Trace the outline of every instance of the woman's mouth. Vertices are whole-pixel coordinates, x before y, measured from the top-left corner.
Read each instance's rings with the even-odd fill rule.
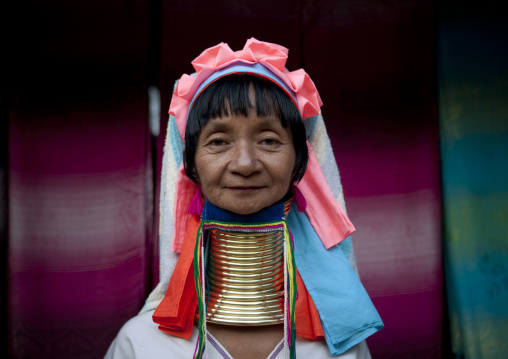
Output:
[[[229,187],[227,188],[234,191],[243,192],[252,192],[260,189],[264,187],[260,186],[234,186],[233,187]]]

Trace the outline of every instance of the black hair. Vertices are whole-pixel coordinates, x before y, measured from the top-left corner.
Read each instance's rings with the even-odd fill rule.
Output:
[[[255,109],[258,116],[264,116],[273,115],[280,119],[283,128],[290,128],[296,155],[292,183],[298,183],[304,175],[308,161],[308,152],[305,127],[300,112],[286,92],[280,87],[268,79],[253,74],[241,73],[239,74],[232,74],[221,78],[210,84],[196,99],[189,113],[185,136],[185,150],[183,158],[185,172],[193,182],[198,183],[194,169],[196,148],[201,130],[210,119],[224,116],[237,115],[247,116],[253,105],[250,100],[249,95],[251,87],[255,90]]]

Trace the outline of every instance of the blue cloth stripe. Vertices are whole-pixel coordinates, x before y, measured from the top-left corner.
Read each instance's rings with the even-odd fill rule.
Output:
[[[342,353],[384,327],[381,319],[371,300],[351,266],[342,249],[338,246],[326,250],[305,213],[298,212],[294,207],[289,214],[287,220],[288,225],[292,233],[295,247],[294,251],[296,264],[303,281],[319,312],[327,344],[332,355],[337,355]]]
[[[204,220],[211,220],[228,223],[249,224],[253,224],[266,223],[280,221],[284,215],[284,203],[281,201],[252,214],[242,215],[223,209],[214,205],[206,199],[203,207],[202,218]]]
[[[178,170],[178,168],[183,160],[183,155],[182,153],[184,144],[179,132],[177,124],[174,116],[170,116],[169,122],[170,140],[171,147],[173,155]],[[167,149],[167,143],[166,146]]]

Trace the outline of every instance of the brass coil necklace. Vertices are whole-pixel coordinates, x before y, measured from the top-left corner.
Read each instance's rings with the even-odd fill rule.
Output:
[[[254,326],[279,324],[284,323],[284,235],[283,230],[277,230],[266,232],[258,232],[254,231],[244,232],[226,230],[221,228],[210,228],[209,233],[209,251],[207,265],[207,292],[208,296],[207,317],[208,322],[227,325]],[[291,202],[285,203],[286,215],[289,210]]]

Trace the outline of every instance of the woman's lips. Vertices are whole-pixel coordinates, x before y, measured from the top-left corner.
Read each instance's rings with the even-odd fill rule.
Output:
[[[243,192],[252,192],[264,188],[261,186],[235,186],[231,187],[226,187],[229,189],[234,191]]]

